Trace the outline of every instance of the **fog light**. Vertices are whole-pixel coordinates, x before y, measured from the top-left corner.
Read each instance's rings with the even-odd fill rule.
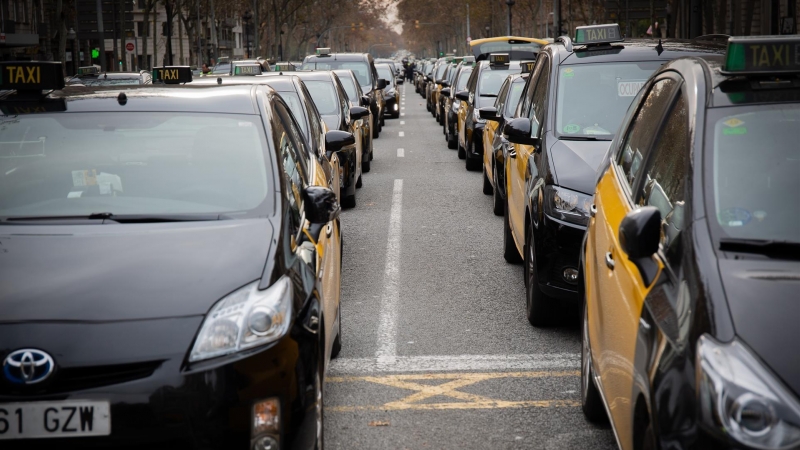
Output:
[[[253,407],[253,424],[251,436],[255,436],[265,432],[273,432],[278,434],[280,430],[280,404],[278,398],[272,398],[255,403]],[[271,447],[259,447],[262,448],[273,448]]]
[[[394,103],[393,108],[396,112],[398,110],[398,106],[399,105],[395,104]]]
[[[565,281],[571,284],[575,284],[577,283],[578,275],[578,270],[574,268],[566,268],[563,272],[563,277]]]
[[[278,442],[272,437],[268,436],[264,436],[257,439],[253,445],[253,450],[278,450]]]

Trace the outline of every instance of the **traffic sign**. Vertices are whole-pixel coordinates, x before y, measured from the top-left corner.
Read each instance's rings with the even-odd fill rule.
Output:
[[[126,45],[126,50],[129,52],[133,52],[135,47],[134,48],[134,44],[130,42],[129,41]]]

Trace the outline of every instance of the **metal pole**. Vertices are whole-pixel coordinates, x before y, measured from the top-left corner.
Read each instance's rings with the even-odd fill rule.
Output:
[[[559,37],[560,33],[560,7],[559,0],[553,0],[554,15],[554,19],[553,24],[554,30],[553,37],[555,38]]]
[[[543,9],[542,0],[539,0],[538,13],[540,19],[543,12]],[[537,21],[539,26],[538,27],[538,36],[540,36],[542,35],[541,28],[541,21]]]
[[[507,36],[511,36],[512,34],[511,22],[512,18],[512,14],[511,10],[512,6],[509,2],[508,4],[508,8],[507,25]]]
[[[196,61],[196,66],[201,69],[202,65],[202,59],[201,36],[201,30],[200,7],[199,0],[195,0],[196,10],[196,26],[195,26],[197,46]]]
[[[467,3],[466,6],[466,32],[467,40],[471,40],[470,20],[470,14],[469,3]]]
[[[105,50],[105,43],[104,26],[103,19],[102,0],[96,0],[97,16],[97,28],[99,36],[99,45],[101,69],[104,73],[106,71]]]

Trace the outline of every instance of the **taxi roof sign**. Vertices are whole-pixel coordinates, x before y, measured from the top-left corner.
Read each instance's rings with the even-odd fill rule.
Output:
[[[463,58],[463,62],[467,64],[470,64],[475,63],[475,56],[471,56],[471,55],[469,56],[464,56]]]
[[[331,51],[331,49],[329,48],[317,48],[316,51],[317,56],[325,56],[330,55]]]
[[[259,64],[239,64],[234,66],[233,76],[249,76],[260,75],[263,71],[263,67]]]
[[[622,42],[623,40],[619,24],[604,24],[602,25],[596,25],[576,27],[575,38],[573,43],[577,45],[602,44],[618,42]]]
[[[758,37],[731,37],[728,41],[725,66],[721,73],[731,75],[762,74],[800,73],[800,36],[760,36]]]
[[[521,65],[521,73],[532,73],[535,65],[535,61],[523,61],[519,64]]]
[[[509,65],[509,53],[493,53],[489,55],[489,59],[490,65]]]
[[[63,89],[65,82],[62,73],[61,62],[56,62],[24,61],[26,62],[0,62],[0,90],[34,91]]]
[[[192,82],[192,71],[190,66],[165,66],[161,67],[157,67],[153,68],[152,73],[153,81],[168,84],[176,84]]]
[[[99,74],[101,69],[100,66],[96,65],[92,65],[90,66],[86,66],[80,67],[79,66],[77,75],[80,76],[91,75],[95,75]]]

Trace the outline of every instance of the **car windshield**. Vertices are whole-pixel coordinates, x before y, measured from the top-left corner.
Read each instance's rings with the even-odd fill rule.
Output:
[[[713,213],[716,218],[715,222],[723,237],[743,239],[772,240],[800,242],[800,203],[796,196],[800,188],[800,104],[734,107],[736,108],[710,109],[705,146],[713,159],[708,165],[707,178],[711,186],[709,216]]]
[[[521,69],[520,68],[496,69],[487,68],[480,73],[480,77],[478,89],[480,96],[494,96],[498,95],[500,88],[508,75],[513,74],[520,73]]]
[[[291,112],[297,120],[306,139],[308,139],[308,131],[306,121],[302,119],[306,116],[305,115],[301,101],[297,93],[293,92],[280,92],[280,97],[284,99]]]
[[[340,69],[353,71],[359,83],[363,87],[372,87],[372,80],[370,74],[371,71],[369,66],[366,62],[360,61],[341,61],[329,59],[316,59],[303,64],[302,69],[305,70],[333,70]]]
[[[389,85],[392,83],[393,77],[393,73],[389,67],[387,66],[376,66],[376,69],[379,77],[386,80]]]
[[[443,63],[442,63],[437,67],[435,75],[435,80],[437,80],[441,79],[447,67],[447,64]]]
[[[344,76],[339,76],[340,80],[345,91],[348,97],[351,102],[358,103],[360,97],[357,91],[357,87],[352,77]]]
[[[458,81],[456,87],[456,91],[465,90],[471,73],[473,69],[471,68],[464,68],[459,75]]]
[[[326,81],[304,81],[305,84],[318,110],[321,115],[337,115],[339,112],[339,107],[333,83]]]
[[[560,67],[558,75],[556,118],[556,129],[560,136],[590,136],[603,139],[612,139],[630,103],[649,77],[664,62],[658,61],[634,62],[583,64]]]
[[[521,94],[524,88],[525,83],[521,82],[511,83],[505,106],[505,115],[509,116],[513,116],[519,102],[521,98]]]
[[[195,214],[215,213],[257,215],[268,194],[268,175],[265,157],[267,145],[260,116],[231,114],[131,112],[127,113],[93,112],[2,117],[0,129],[0,173],[6,174],[0,178],[0,217],[83,216],[100,212],[116,214]]]

